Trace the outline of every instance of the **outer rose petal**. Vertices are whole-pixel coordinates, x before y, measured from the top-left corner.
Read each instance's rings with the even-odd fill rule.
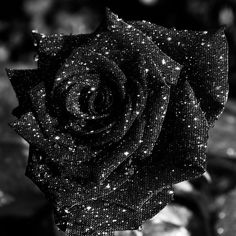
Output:
[[[181,30],[177,30],[174,28],[168,29],[161,26],[158,26],[149,22],[144,21],[142,22],[129,22],[136,27],[141,30],[146,34],[151,37],[161,50],[178,62],[184,66],[182,74],[182,79],[187,79],[193,89],[195,95],[210,125],[218,118],[222,111],[227,100],[229,87],[228,82],[228,44],[224,32],[224,28],[219,29],[216,31],[201,31]]]

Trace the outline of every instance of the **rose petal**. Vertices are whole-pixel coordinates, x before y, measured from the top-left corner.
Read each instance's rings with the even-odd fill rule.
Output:
[[[217,119],[225,104],[228,96],[228,84],[227,80],[228,76],[228,47],[226,38],[223,27],[215,32],[183,30],[177,30],[173,28],[169,29],[146,22],[130,22],[133,26],[138,28],[152,38],[155,43],[159,46],[161,50],[186,67],[184,72],[186,77],[189,81],[199,102],[200,102],[202,110],[206,113],[206,117],[210,125]],[[169,38],[172,40],[165,40]]]
[[[29,93],[28,95],[29,90],[39,83],[40,83],[40,76],[38,70],[34,69],[30,70],[17,70],[7,69],[7,74],[13,87],[17,97],[19,104],[19,105],[13,112],[14,115],[18,117],[29,110],[30,104],[29,97]]]

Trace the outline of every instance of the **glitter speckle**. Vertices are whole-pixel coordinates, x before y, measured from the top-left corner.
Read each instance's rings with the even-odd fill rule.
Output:
[[[107,184],[105,188],[110,189],[111,188],[110,184]]]
[[[162,59],[162,64],[165,65],[166,64],[166,60],[164,59]]]
[[[86,209],[89,210],[93,207],[90,206],[87,206]]]

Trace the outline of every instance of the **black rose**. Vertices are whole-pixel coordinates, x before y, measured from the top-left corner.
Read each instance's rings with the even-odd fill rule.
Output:
[[[131,229],[137,229],[142,222],[155,214],[167,204],[173,194],[172,185],[187,179],[194,178],[204,173],[206,160],[205,155],[208,130],[222,110],[226,101],[228,88],[227,81],[227,46],[223,30],[215,32],[202,32],[169,30],[147,22],[125,22],[107,9],[104,22],[95,33],[83,35],[45,35],[34,33],[38,54],[38,68],[31,70],[7,70],[19,100],[19,106],[12,113],[19,118],[11,123],[12,127],[30,143],[30,154],[26,175],[34,181],[54,204],[56,220],[61,229],[67,230],[68,234],[83,232],[87,233]]]

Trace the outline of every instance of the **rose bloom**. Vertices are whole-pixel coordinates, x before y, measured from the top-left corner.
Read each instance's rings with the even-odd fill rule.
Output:
[[[200,176],[206,171],[206,146],[209,129],[222,112],[227,98],[228,89],[227,78],[228,74],[227,45],[223,29],[213,32],[169,29],[146,22],[126,22],[107,9],[104,21],[94,33],[79,35],[46,35],[34,33],[38,55],[38,68],[30,70],[7,70],[20,104],[12,113],[18,118],[10,124],[30,145],[30,152],[26,175],[35,182],[54,206],[55,220],[59,228],[69,235],[84,233],[90,234],[106,232],[111,233],[117,230],[137,229],[146,220],[158,213],[173,197],[173,184]]]

